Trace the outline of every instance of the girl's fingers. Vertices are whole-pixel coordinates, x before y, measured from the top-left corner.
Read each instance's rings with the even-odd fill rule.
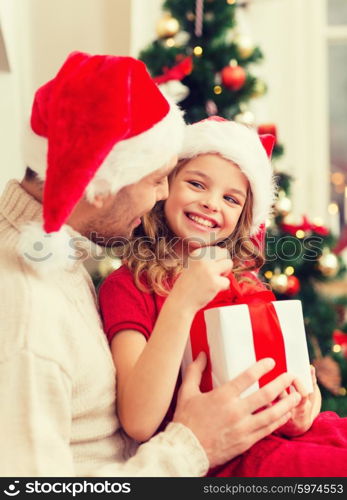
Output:
[[[308,395],[307,391],[305,387],[301,381],[297,378],[295,378],[292,384],[295,389],[302,397],[302,398],[306,398]]]
[[[291,416],[291,410],[299,403],[300,399],[300,395],[297,393],[293,393],[280,400],[269,408],[262,411],[252,416],[253,422],[253,426],[254,432],[263,429],[271,428],[276,429],[276,423],[284,418],[286,422]]]
[[[310,365],[311,374],[312,380],[313,385],[317,385],[316,369],[315,368],[313,365]]]
[[[285,391],[281,391],[283,392],[279,395],[279,399],[283,399],[288,396],[288,393]]]
[[[297,391],[301,396],[301,399],[298,405],[297,406],[301,408],[302,407],[307,403],[309,396],[309,395],[306,390],[302,383],[297,379],[296,378],[293,382],[293,389]]]
[[[293,376],[287,373],[283,373],[274,380],[270,382],[246,398],[244,400],[247,405],[250,412],[252,413],[259,409],[276,400],[283,391],[289,386],[290,386],[293,380]]]

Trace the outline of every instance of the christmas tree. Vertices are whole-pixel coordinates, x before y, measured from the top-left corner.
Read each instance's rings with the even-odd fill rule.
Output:
[[[146,64],[157,83],[163,86],[163,90],[174,98],[185,112],[185,119],[189,124],[215,114],[250,125],[254,125],[254,117],[247,104],[250,100],[264,95],[266,91],[266,83],[252,73],[251,68],[262,60],[263,56],[260,48],[254,45],[250,37],[237,28],[237,9],[247,5],[247,1],[237,3],[236,0],[166,0],[163,4],[164,13],[157,25],[158,38],[151,45],[141,52],[140,57]],[[261,124],[261,133],[274,133],[273,125]],[[283,147],[277,142],[274,151],[274,157],[281,155]]]
[[[266,262],[261,271],[262,276],[270,285],[279,300],[297,299],[302,301],[305,326],[311,361],[315,367],[323,398],[323,409],[335,411],[342,416],[347,416],[347,399],[346,395],[347,375],[347,324],[345,317],[347,302],[347,295],[333,297],[322,291],[322,284],[337,280],[345,274],[346,269],[342,259],[337,253],[337,240],[321,221],[314,219],[310,221],[306,215],[298,219],[291,214],[290,188],[292,179],[289,175],[277,173],[279,189],[278,197],[274,207],[274,218],[267,228],[265,245],[266,249]]]
[[[239,29],[237,21],[237,10],[247,6],[248,1],[224,0],[166,0],[163,4],[164,13],[157,26],[157,39],[141,52],[140,57],[146,64],[159,85],[176,100],[185,112],[186,121],[191,123],[216,114],[249,125],[257,126],[259,133],[272,133],[277,137],[275,124],[257,124],[248,104],[252,99],[262,96],[267,91],[265,82],[253,75],[251,69],[263,59],[261,49],[253,44],[251,38]],[[318,380],[323,394],[323,409],[336,411],[342,416],[347,415],[347,324],[345,320],[347,296],[332,298],[321,293],[318,284],[339,278],[346,271],[341,258],[333,252],[336,242],[330,231],[317,221],[309,221],[306,216],[297,222],[291,214],[290,187],[292,180],[289,175],[277,173],[279,193],[274,209],[275,215],[273,222],[268,226],[265,244],[267,261],[261,272],[265,281],[269,282],[279,300],[292,298],[302,300],[307,337],[311,361],[316,367]],[[283,149],[277,141],[273,157],[281,156]]]

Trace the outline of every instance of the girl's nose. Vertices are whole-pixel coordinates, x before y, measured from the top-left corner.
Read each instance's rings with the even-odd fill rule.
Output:
[[[216,200],[212,197],[207,198],[209,199],[202,200],[202,202],[201,203],[204,208],[212,212],[216,212],[218,209],[218,204]]]

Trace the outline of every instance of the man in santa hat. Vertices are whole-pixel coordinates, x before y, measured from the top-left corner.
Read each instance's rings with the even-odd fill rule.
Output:
[[[200,394],[198,387],[205,361],[202,355],[191,366],[184,380],[174,419],[165,430],[141,446],[128,440],[120,428],[115,411],[115,371],[98,313],[93,285],[83,265],[81,256],[92,252],[91,239],[106,246],[113,236],[128,236],[144,214],[159,200],[167,197],[167,176],[173,167],[183,139],[184,125],[180,110],[165,99],[140,61],[126,57],[100,56],[72,53],[56,76],[36,91],[25,149],[27,170],[23,182],[10,181],[0,199],[0,281],[3,293],[0,306],[1,334],[0,361],[1,438],[0,471],[5,476],[203,476],[210,466],[219,465],[241,453],[285,422],[291,409],[297,402],[293,394],[260,414],[254,411],[272,402],[293,380],[286,373],[257,393],[256,402],[253,406],[239,399],[240,393],[273,367],[272,360],[262,360],[232,382],[207,394]]]

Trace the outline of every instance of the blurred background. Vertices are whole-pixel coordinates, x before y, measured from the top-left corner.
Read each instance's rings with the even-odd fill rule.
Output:
[[[271,132],[277,137],[274,165],[280,190],[273,221],[267,221],[267,252],[276,255],[262,270],[263,277],[271,284],[279,299],[298,298],[302,300],[311,359],[316,366],[326,408],[347,415],[347,320],[346,316],[347,294],[346,268],[347,216],[347,0],[72,0],[0,0],[0,189],[11,178],[21,178],[25,168],[21,156],[21,130],[29,115],[34,90],[53,76],[71,51],[76,50],[102,54],[129,55],[142,58],[155,78],[186,112],[186,121],[192,121],[216,114],[255,126],[260,133]],[[116,265],[110,257],[92,271],[97,284],[103,279]],[[304,246],[314,243],[319,250],[313,259],[305,259]]]

